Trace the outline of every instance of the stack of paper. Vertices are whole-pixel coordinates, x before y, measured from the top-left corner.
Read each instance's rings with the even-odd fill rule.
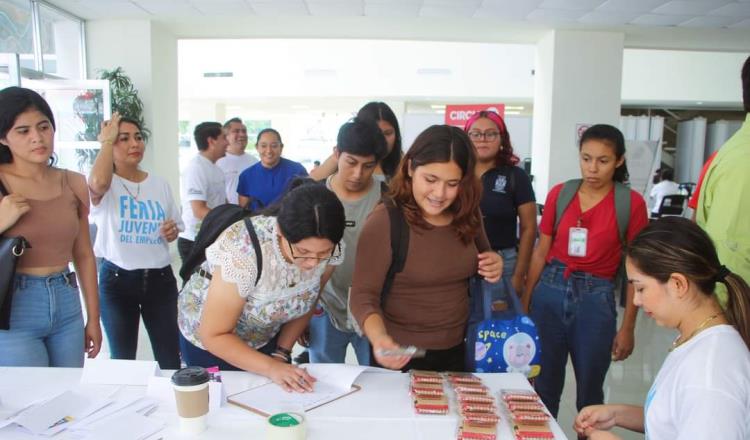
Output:
[[[69,390],[42,401],[35,402],[4,420],[0,421],[0,428],[10,425],[17,425],[29,433],[39,436],[49,437],[65,430],[75,432],[81,437],[94,439],[109,438],[126,439],[141,440],[164,428],[163,422],[145,417],[156,408],[157,404],[153,399],[141,398],[118,401],[108,398],[95,397],[84,392]],[[118,430],[113,427],[126,425],[128,429]]]

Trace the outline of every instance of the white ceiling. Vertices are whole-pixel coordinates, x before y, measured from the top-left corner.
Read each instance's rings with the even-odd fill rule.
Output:
[[[202,19],[214,17],[266,17],[275,19],[279,17],[356,17],[410,19],[458,19],[491,20],[500,22],[551,27],[561,26],[578,28],[627,27],[663,27],[729,29],[750,29],[750,0],[479,0],[46,0],[51,3],[85,19],[106,19],[121,18],[150,19],[168,22],[185,19]]]

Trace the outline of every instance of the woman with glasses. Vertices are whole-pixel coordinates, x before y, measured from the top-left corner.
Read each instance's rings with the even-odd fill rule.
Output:
[[[206,250],[206,260],[187,282],[178,298],[178,321],[181,333],[180,342],[183,358],[187,365],[216,366],[223,370],[245,370],[268,377],[288,391],[311,391],[314,380],[306,371],[290,364],[291,348],[308,324],[321,287],[328,280],[335,266],[343,261],[343,250],[340,244],[345,226],[344,208],[334,193],[309,179],[297,179],[279,202],[251,220],[262,255],[257,256],[253,242],[244,220],[229,226]]]
[[[503,118],[493,111],[481,111],[473,115],[467,122],[464,128],[472,141],[477,153],[476,175],[481,177],[483,188],[480,206],[483,216],[484,224],[491,247],[503,257],[503,276],[509,278],[516,292],[520,294],[525,282],[536,234],[536,207],[535,198],[530,179],[525,171],[517,166],[519,159],[514,154],[508,131]]]
[[[475,154],[470,140],[460,128],[435,124],[421,133],[406,154],[391,184],[390,197],[402,213],[409,231],[408,246],[403,270],[394,275],[390,289],[384,298],[382,291],[392,260],[390,215],[382,203],[373,210],[363,227],[358,244],[350,298],[350,308],[355,319],[371,343],[376,365],[394,369],[420,369],[436,371],[464,371],[464,339],[468,316],[468,279],[476,273],[492,282],[497,281],[502,274],[502,258],[490,250],[483,230],[479,205],[481,189],[475,175]],[[412,359],[393,351],[406,346],[413,346],[426,350],[425,357]]]

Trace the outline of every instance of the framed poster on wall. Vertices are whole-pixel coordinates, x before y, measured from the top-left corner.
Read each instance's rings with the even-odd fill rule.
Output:
[[[100,147],[97,138],[102,122],[110,118],[111,114],[111,102],[109,82],[105,80],[32,80],[24,79],[22,83],[23,87],[31,88],[41,94],[49,104],[54,115],[56,124],[55,139],[55,153],[57,157],[57,166],[88,174]]]

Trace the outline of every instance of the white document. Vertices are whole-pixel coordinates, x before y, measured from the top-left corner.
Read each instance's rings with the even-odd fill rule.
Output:
[[[301,393],[286,391],[275,383],[269,383],[229,396],[229,402],[268,414],[284,411],[290,408],[300,408],[307,411],[337,399],[353,391],[353,383],[361,373],[369,369],[371,367],[342,364],[307,364],[300,367],[307,370],[310,375],[317,379],[313,386],[313,392]]]
[[[140,440],[145,439],[161,430],[165,427],[165,422],[147,417],[136,412],[124,412],[116,416],[105,419],[93,426],[86,440]]]
[[[149,378],[146,395],[160,401],[164,407],[169,408],[176,411],[176,402],[173,387],[170,378],[166,377],[153,377]],[[223,382],[217,382],[211,381],[209,384],[209,410],[218,410],[226,401],[226,394]]]
[[[15,417],[13,422],[38,435],[53,435],[65,429],[74,422],[82,419],[113,402],[108,399],[95,399],[73,391],[66,391],[45,402],[30,408]]]
[[[91,426],[97,424],[101,421],[113,417],[117,417],[122,414],[130,412],[136,412],[142,414],[147,414],[156,408],[159,403],[157,400],[145,397],[133,397],[133,398],[117,401],[110,405],[71,425],[68,429],[73,430],[83,430],[87,429]]]
[[[150,377],[155,376],[160,376],[161,372],[156,361],[115,360],[113,359],[96,358],[85,360],[81,382],[85,384],[137,385],[146,386]]]

